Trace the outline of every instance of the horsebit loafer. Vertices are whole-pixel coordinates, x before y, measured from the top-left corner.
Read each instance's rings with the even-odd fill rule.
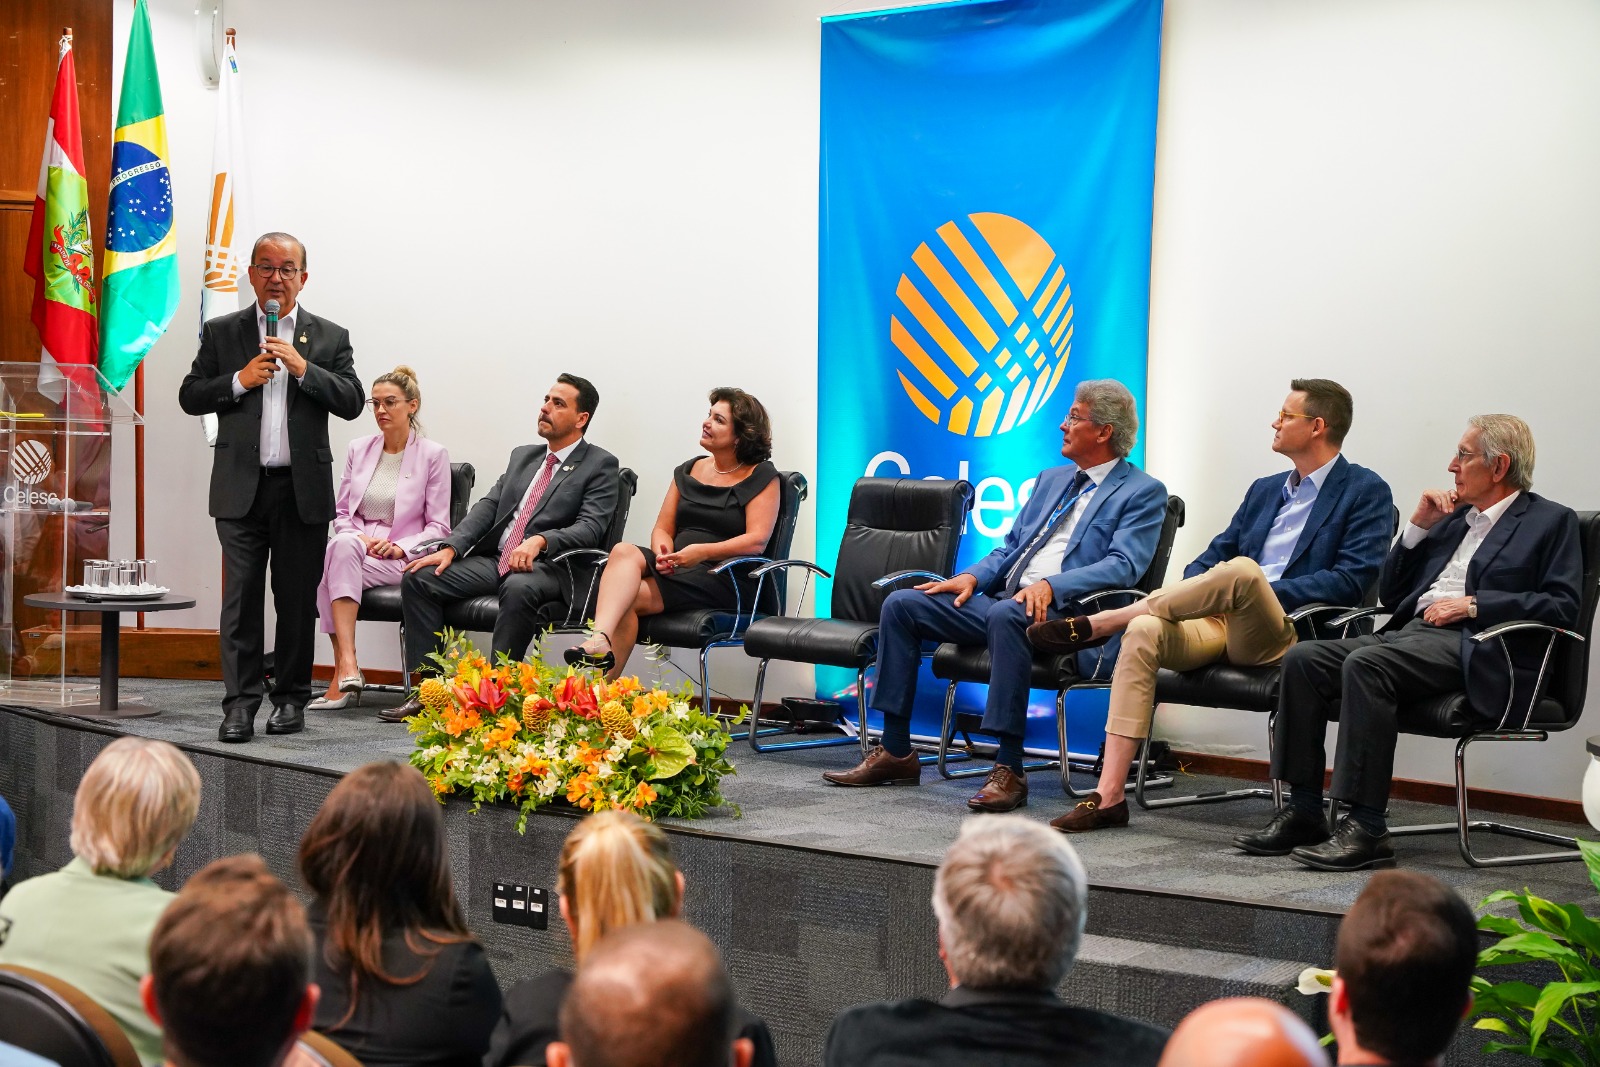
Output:
[[[1080,833],[1109,828],[1126,827],[1129,821],[1129,812],[1126,798],[1114,805],[1103,806],[1099,792],[1091,792],[1067,812],[1051,821],[1051,827],[1065,833]]]

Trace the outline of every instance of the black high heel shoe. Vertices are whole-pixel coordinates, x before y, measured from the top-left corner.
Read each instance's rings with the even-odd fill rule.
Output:
[[[585,650],[581,644],[566,648],[563,653],[565,661],[568,665],[608,672],[615,667],[615,653],[609,649],[602,655],[595,656]],[[602,633],[598,635],[606,638],[609,645],[609,636]]]

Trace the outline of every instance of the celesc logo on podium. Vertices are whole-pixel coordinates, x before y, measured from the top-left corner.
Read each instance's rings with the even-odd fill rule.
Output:
[[[11,460],[11,480],[0,492],[0,501],[10,507],[28,509],[35,505],[60,507],[61,497],[54,492],[41,492],[32,488],[50,477],[54,469],[51,451],[46,443],[37,439],[21,438],[14,445]]]
[[[1027,224],[1001,213],[976,213],[966,216],[973,232],[951,221],[937,228],[937,241],[921,243],[911,256],[915,269],[901,275],[896,291],[898,302],[889,322],[891,340],[906,361],[895,369],[902,387],[921,414],[953,434],[975,437],[1003,434],[1026,423],[1057,388],[1071,352],[1073,308],[1065,268],[1047,242]]]

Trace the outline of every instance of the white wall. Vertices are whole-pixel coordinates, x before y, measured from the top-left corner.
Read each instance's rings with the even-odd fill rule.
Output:
[[[774,414],[778,465],[814,471],[818,0],[396,3],[379,6],[233,0],[255,157],[257,228],[287,228],[310,246],[306,306],[351,328],[363,380],[405,361],[420,371],[428,430],[492,482],[512,446],[532,439],[532,407],[557,370],[587,373],[604,393],[593,437],[642,475],[630,534],[645,536],[673,464],[692,453],[706,388],[737,383],[765,399]],[[1543,447],[1537,489],[1581,508],[1600,505],[1592,442],[1595,338],[1600,335],[1600,65],[1600,10],[1589,0],[1168,0],[1158,154],[1148,465],[1191,505],[1174,560],[1188,560],[1227,519],[1249,479],[1278,468],[1267,429],[1292,375],[1335,376],[1358,397],[1349,456],[1386,474],[1403,508],[1444,477],[1443,466],[1467,414],[1499,409],[1527,416]],[[149,363],[149,546],[175,587],[200,595],[199,608],[161,623],[213,626],[220,557],[204,505],[210,457],[174,396],[192,355],[214,99],[196,74],[188,0],[150,0],[174,151],[185,305]],[[1564,754],[1484,751],[1475,780],[1491,787],[1575,798],[1582,764],[1581,727],[1554,743]],[[1265,723],[1242,712],[1164,712],[1167,733],[1190,745],[1261,757]],[[1448,745],[1402,741],[1397,774],[1446,781]],[[392,627],[362,630],[364,663],[395,666]],[[721,688],[748,691],[728,653]],[[773,677],[778,692],[804,689],[806,673]],[[133,4],[116,0],[119,54]],[[795,551],[813,551],[808,509]],[[339,424],[334,449],[368,427]]]

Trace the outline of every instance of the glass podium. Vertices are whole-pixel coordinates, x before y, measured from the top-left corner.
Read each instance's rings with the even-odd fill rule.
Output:
[[[73,663],[96,645],[96,619],[84,614],[85,632],[81,641],[69,642],[76,629],[77,614],[31,608],[23,602],[28,594],[55,593],[82,582],[84,561],[105,558],[109,551],[113,426],[142,424],[142,419],[92,366],[0,362],[0,565],[0,702],[60,707],[98,704],[99,686],[81,677],[97,673],[93,662]]]

